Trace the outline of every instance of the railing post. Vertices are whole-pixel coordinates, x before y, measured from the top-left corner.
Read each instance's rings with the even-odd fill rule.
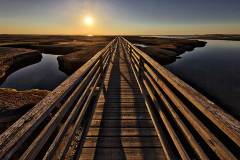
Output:
[[[103,55],[101,55],[100,58],[99,63],[100,61],[100,72],[102,78],[103,76]]]
[[[129,51],[128,51],[130,59],[132,59],[132,48],[129,44]]]
[[[113,45],[114,46],[115,45],[111,44],[111,53],[113,53],[114,49]]]
[[[133,47],[129,46],[130,48],[129,49],[129,53],[132,54],[132,48]]]
[[[110,45],[108,49],[111,54],[112,52],[112,45]]]
[[[138,74],[139,80],[142,80],[143,79],[144,67],[144,60],[140,55],[139,66],[139,73]]]

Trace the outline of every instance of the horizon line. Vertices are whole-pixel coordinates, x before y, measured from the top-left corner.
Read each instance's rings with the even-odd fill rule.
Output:
[[[87,34],[89,35],[85,34],[46,34],[42,33],[44,34],[35,33],[31,34],[33,33],[0,33],[0,35],[34,35],[51,36],[57,36],[55,35],[60,36],[194,36],[211,35],[239,35],[240,37],[240,33],[220,33],[222,34],[217,33],[213,33],[199,34]]]

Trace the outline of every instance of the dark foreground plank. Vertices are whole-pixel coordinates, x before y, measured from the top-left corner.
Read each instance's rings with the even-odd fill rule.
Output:
[[[131,160],[154,160],[165,159],[165,157],[162,148],[83,148],[82,153],[82,157],[81,155],[80,160],[87,160],[91,159],[100,160],[122,160],[126,159]]]

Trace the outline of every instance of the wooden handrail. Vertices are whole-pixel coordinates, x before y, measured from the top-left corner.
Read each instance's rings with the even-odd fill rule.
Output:
[[[52,92],[47,95],[44,99],[24,115],[4,132],[0,136],[0,159],[9,159],[14,158],[15,153],[19,154],[19,159],[35,159],[50,140],[48,148],[44,149],[43,159],[63,159],[67,153],[76,132],[81,136],[84,130],[87,130],[89,122],[83,126],[83,119],[89,114],[88,111],[91,103],[97,98],[96,93],[100,93],[97,87],[102,86],[105,73],[117,50],[119,44],[123,50],[127,54],[126,58],[131,67],[145,101],[146,106],[164,151],[168,159],[173,159],[177,157],[184,159],[189,159],[197,157],[201,159],[207,159],[211,158],[209,153],[215,152],[214,156],[218,156],[221,159],[237,159],[237,154],[235,149],[240,147],[240,122],[225,112],[218,106],[174,75],[158,63],[145,53],[140,50],[123,37],[116,38],[94,56]],[[221,137],[223,133],[234,146],[230,147]],[[212,124],[221,131],[221,135],[217,135],[217,133],[212,127]],[[204,116],[211,124],[205,124],[202,118],[199,114]],[[208,145],[207,149],[201,144],[204,141],[204,145]],[[21,150],[24,145],[28,147]],[[194,155],[189,153],[194,150]],[[197,141],[201,138],[201,143]]]
[[[38,135],[39,141],[36,138],[36,144],[40,145],[36,147],[33,146],[28,148],[28,149],[22,157],[22,159],[33,159],[37,154],[40,150],[43,145],[64,116],[67,110],[71,109],[73,104],[80,95],[84,95],[86,97],[87,94],[84,92],[86,88],[86,84],[89,83],[92,78],[92,75],[95,74],[103,75],[105,70],[101,68],[105,65],[101,65],[104,63],[109,64],[109,57],[112,53],[117,41],[116,37],[104,48],[95,55],[87,62],[66,80],[58,86],[55,90],[51,92],[41,101],[29,111],[18,120],[3,133],[0,136],[0,159],[10,159],[14,154],[17,151],[21,148],[21,145],[25,143],[29,138],[33,132],[35,132],[39,125],[43,123],[46,118],[50,116],[52,111],[58,109],[57,113],[55,113],[56,118],[54,121],[54,117],[51,119],[52,125],[48,124],[40,133],[46,132],[47,134]],[[99,78],[96,78],[91,84],[98,84]],[[96,88],[96,85],[92,86]],[[93,90],[95,88],[90,88]],[[38,144],[37,142],[42,142]],[[41,139],[39,136],[42,136]],[[92,96],[88,97],[91,98]]]
[[[203,114],[215,125],[230,139],[240,148],[240,122],[230,115],[222,110],[221,108],[212,102],[204,96],[191,87],[174,75],[158,63],[145,53],[136,47],[127,40],[122,37],[123,42],[127,51],[128,51],[131,63],[133,63],[133,66],[138,74],[138,75],[142,75],[151,83],[147,83],[143,78],[139,79],[143,85],[148,94],[150,95],[152,102],[154,102],[154,96],[158,95],[158,99],[165,100],[164,105],[168,104],[165,98],[160,93],[157,87],[164,91],[165,93],[181,112],[184,113],[187,118],[191,123],[194,128],[201,132],[206,135],[201,135],[205,141],[220,158],[230,158],[235,159],[234,155],[223,145],[221,141],[214,136],[210,130],[206,128],[204,124],[198,120],[195,116],[185,105],[183,101],[186,99]],[[181,94],[186,98],[183,100],[179,99],[168,87],[169,84],[177,90]],[[202,150],[195,142],[193,143],[189,143],[193,146],[198,146],[196,151],[199,157],[206,157]],[[185,132],[185,136],[188,131],[185,126],[178,122],[176,122],[183,132]],[[171,115],[176,117],[175,111],[167,105],[167,110],[173,114]],[[149,85],[154,87],[150,90],[148,87]],[[153,77],[152,79],[149,79],[149,75]],[[152,92],[154,89],[154,94],[149,92]],[[198,121],[193,122],[194,119]],[[165,118],[163,114],[162,118]],[[141,63],[144,61],[144,64]]]
[[[152,88],[155,88],[152,90],[155,90],[157,94],[160,98],[166,107],[168,111],[172,116],[174,120],[181,129],[183,132],[183,133],[187,139],[189,143],[199,156],[201,160],[202,159],[207,160],[208,158],[206,154],[204,152],[191,132],[184,123],[175,111],[162,92],[158,87],[156,83],[154,83],[154,81],[152,77],[147,73],[146,76],[149,83],[151,83]]]
[[[175,159],[176,157],[172,150],[170,148],[169,143],[168,143],[166,134],[165,134],[162,126],[158,122],[157,116],[154,114],[154,110],[153,109],[149,103],[145,103],[154,126],[156,130],[158,136],[163,148],[165,154],[167,159],[172,160],[170,159]],[[129,55],[130,59],[129,61],[134,73],[135,77],[137,77],[137,69],[136,60],[135,63],[133,61],[134,59],[131,53],[133,51],[123,46],[124,51],[130,53]],[[140,86],[140,89],[144,97],[148,96],[147,95],[147,94]],[[139,79],[136,79],[138,84],[139,86],[140,84],[140,83]],[[132,60],[131,58],[132,56]]]

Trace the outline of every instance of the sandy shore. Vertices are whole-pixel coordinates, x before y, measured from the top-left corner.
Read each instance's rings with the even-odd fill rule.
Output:
[[[43,90],[39,90],[35,89],[26,91],[18,91],[14,89],[2,88],[0,88],[0,133],[7,128],[13,123],[20,117],[35,105],[46,96],[49,92],[50,91]]]

